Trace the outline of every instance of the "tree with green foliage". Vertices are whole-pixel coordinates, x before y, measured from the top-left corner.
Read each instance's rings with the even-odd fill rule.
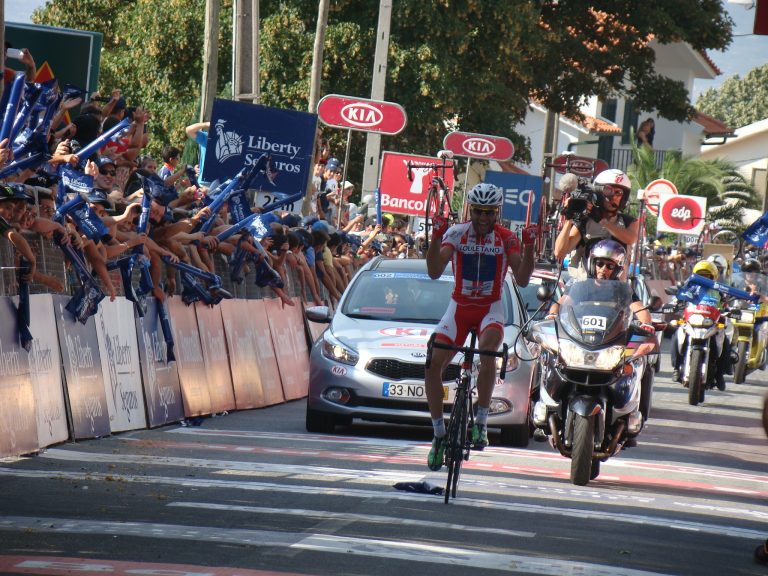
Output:
[[[722,229],[741,233],[745,227],[742,223],[743,208],[759,209],[760,207],[755,190],[747,181],[734,164],[724,159],[706,160],[682,156],[674,151],[666,153],[661,167],[657,168],[653,150],[646,146],[638,147],[633,145],[633,164],[628,168],[627,173],[633,183],[633,189],[645,188],[652,181],[661,178],[671,181],[675,186],[680,194],[707,198],[708,217]],[[656,217],[650,216],[647,222],[647,231],[656,231]]]
[[[638,108],[675,121],[690,118],[694,111],[683,83],[656,74],[653,51],[648,45],[651,38],[662,43],[686,42],[695,49],[725,49],[731,41],[733,24],[719,0],[634,1],[616,0],[595,4],[593,0],[395,0],[393,6],[387,69],[386,99],[401,104],[408,112],[408,125],[400,135],[386,138],[384,147],[406,152],[435,153],[449,128],[508,137],[516,144],[516,159],[530,160],[527,142],[514,129],[524,119],[531,99],[556,112],[579,118],[581,105],[591,96],[630,98]],[[104,32],[102,83],[107,89],[117,85],[128,94],[130,103],[142,103],[152,109],[160,137],[176,143],[180,129],[195,118],[201,70],[204,0],[167,0],[159,4],[135,0],[50,0],[33,18],[38,23]],[[260,80],[263,105],[307,110],[317,3],[304,0],[261,0]],[[337,0],[331,7],[325,35],[321,94],[335,93],[361,97],[369,97],[379,3],[374,0]],[[222,20],[220,29],[220,87],[223,91],[230,74],[231,24]],[[222,19],[232,18],[231,0],[222,0]],[[343,149],[341,131],[330,130],[337,149]],[[362,134],[353,138],[353,150],[362,149]]]
[[[736,75],[724,81],[720,87],[708,89],[701,94],[696,102],[697,109],[724,122],[732,128],[739,128],[768,118],[768,64],[750,70],[743,79]]]

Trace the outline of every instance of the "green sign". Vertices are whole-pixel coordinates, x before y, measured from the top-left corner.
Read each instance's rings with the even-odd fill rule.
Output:
[[[38,80],[46,80],[52,76],[58,78],[60,87],[71,84],[86,91],[90,94],[98,89],[100,54],[103,38],[101,33],[30,24],[5,23],[5,40],[18,49],[27,48],[34,58],[38,71]],[[18,60],[6,59],[6,67],[21,71],[25,68]],[[49,70],[46,76],[46,64]]]

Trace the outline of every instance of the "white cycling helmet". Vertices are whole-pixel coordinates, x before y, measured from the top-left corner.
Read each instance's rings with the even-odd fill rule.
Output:
[[[503,202],[503,194],[501,189],[491,184],[485,183],[479,183],[469,190],[466,199],[467,204],[471,206],[500,207]]]
[[[594,184],[601,185],[610,185],[622,187],[627,191],[631,190],[631,182],[628,176],[623,171],[616,169],[609,169],[603,171],[596,176],[594,180]]]
[[[603,186],[609,185],[612,186],[617,186],[623,190],[622,199],[619,206],[619,212],[624,210],[629,199],[629,195],[631,188],[631,182],[628,176],[623,171],[616,169],[608,169],[600,173],[595,177],[594,182],[598,191],[601,191]]]

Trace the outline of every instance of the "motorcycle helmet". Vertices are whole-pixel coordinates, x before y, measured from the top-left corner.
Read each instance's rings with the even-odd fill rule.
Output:
[[[712,280],[716,280],[718,276],[718,270],[716,266],[711,261],[707,260],[703,260],[695,264],[691,273],[706,277],[708,277]]]
[[[623,171],[616,169],[609,169],[601,172],[595,177],[594,182],[595,187],[600,192],[605,185],[617,186],[623,189],[623,194],[621,202],[619,206],[619,212],[624,210],[629,199],[629,195],[631,188],[631,182],[628,176]]]
[[[713,254],[706,259],[715,265],[718,271],[718,277],[726,277],[728,270],[728,262],[725,257],[719,254]]]
[[[761,272],[761,266],[759,262],[755,259],[749,258],[742,263],[741,268],[741,272],[746,273],[757,273]]]
[[[626,250],[620,243],[614,240],[605,239],[597,242],[590,251],[587,266],[589,277],[596,278],[596,260],[603,259],[611,260],[616,265],[609,275],[608,279],[618,279],[623,271],[624,263],[626,255]]]
[[[468,193],[466,199],[468,205],[473,206],[479,206],[497,208],[501,206],[503,202],[503,194],[500,188],[488,183],[478,183]]]

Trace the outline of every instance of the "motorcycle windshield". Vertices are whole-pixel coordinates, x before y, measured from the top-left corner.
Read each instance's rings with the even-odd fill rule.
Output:
[[[572,339],[592,347],[608,344],[627,331],[632,318],[630,306],[632,301],[632,293],[630,285],[625,281],[585,279],[574,282],[566,287],[559,310],[559,324]]]
[[[743,290],[750,293],[756,293],[768,296],[768,275],[757,272],[741,272],[733,274],[731,286]],[[757,306],[753,306],[752,307],[757,308]]]

